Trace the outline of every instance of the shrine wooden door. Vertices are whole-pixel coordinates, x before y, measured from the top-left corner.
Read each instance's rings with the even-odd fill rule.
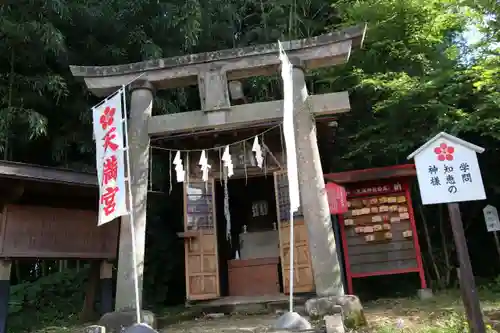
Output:
[[[279,243],[284,291],[287,295],[290,291],[290,286],[289,282],[290,274],[290,207],[288,188],[288,180],[286,172],[282,171],[274,172],[275,189],[279,235],[280,245]],[[294,282],[294,292],[311,292],[315,290],[311,259],[309,250],[308,231],[300,209],[294,216],[294,240],[293,244],[294,254],[294,268],[293,272]]]
[[[184,229],[185,263],[186,289],[187,300],[204,300],[216,298],[220,296],[220,287],[217,242],[217,236],[215,212],[214,180],[210,178],[208,182],[204,182],[200,180],[192,180],[184,184],[184,210],[185,218]]]

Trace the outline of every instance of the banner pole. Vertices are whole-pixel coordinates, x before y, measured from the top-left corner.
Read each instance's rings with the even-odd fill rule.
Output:
[[[279,56],[281,64],[281,75],[283,83],[284,104],[283,107],[283,134],[285,142],[287,165],[287,174],[289,187],[288,191],[290,203],[289,219],[290,235],[290,245],[289,254],[290,258],[289,267],[289,312],[293,313],[294,279],[294,212],[298,210],[300,204],[297,168],[296,146],[294,124],[293,89],[291,67],[288,57],[285,52],[280,41],[278,41],[279,49]]]
[[[132,255],[134,292],[135,296],[136,318],[137,325],[141,323],[141,311],[140,302],[139,279],[137,263],[136,250],[135,227],[135,218],[131,186],[130,157],[130,152],[128,130],[127,112],[126,95],[126,86],[122,85],[122,120],[125,128],[124,135],[126,158],[127,184],[127,192],[129,212],[129,216],[131,232]]]
[[[290,248],[289,253],[290,257],[290,261],[289,284],[289,312],[293,312],[293,306],[294,284],[294,219],[293,215],[294,211],[292,206],[290,212]]]

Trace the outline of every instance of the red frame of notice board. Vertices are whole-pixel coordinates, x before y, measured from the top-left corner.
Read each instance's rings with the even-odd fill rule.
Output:
[[[411,182],[415,178],[416,173],[414,164],[407,164],[388,167],[358,170],[338,173],[324,174],[326,182],[330,181],[345,186],[348,199],[384,194],[389,194],[399,192],[404,192],[407,201],[414,246],[416,255],[417,267],[406,269],[379,271],[358,274],[352,273],[350,268],[348,248],[346,238],[343,215],[338,215],[346,273],[348,294],[353,294],[353,278],[360,278],[372,276],[412,273],[419,273],[421,288],[426,290],[427,286],[416,226],[414,212],[411,197]],[[402,189],[398,190],[394,189],[394,185],[398,183],[402,184]]]

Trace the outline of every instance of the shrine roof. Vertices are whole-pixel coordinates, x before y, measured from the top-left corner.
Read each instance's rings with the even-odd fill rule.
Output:
[[[404,164],[402,165],[398,165],[386,167],[364,169],[335,173],[324,174],[325,180],[340,184],[360,182],[379,180],[393,178],[411,177],[416,176],[415,164]]]
[[[157,88],[176,87],[197,82],[185,78],[198,75],[200,66],[209,66],[221,68],[228,72],[228,80],[232,80],[269,73],[271,68],[279,65],[278,53],[279,49],[278,43],[271,44],[255,45],[241,48],[231,49],[150,60],[134,63],[104,66],[80,66],[72,65],[70,68],[74,76],[85,79],[88,88],[97,95],[104,96],[121,86],[129,83],[142,74],[142,78],[154,83]],[[367,29],[366,25],[360,25],[309,38],[282,42],[284,50],[291,56],[297,57],[304,61],[307,68],[319,68],[345,62],[348,58],[352,48],[358,48],[362,46]],[[319,48],[324,52],[318,52]]]

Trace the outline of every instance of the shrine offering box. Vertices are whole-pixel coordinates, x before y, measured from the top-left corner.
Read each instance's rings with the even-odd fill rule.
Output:
[[[372,276],[411,273],[419,273],[422,288],[426,288],[426,284],[416,229],[410,192],[410,177],[387,176],[391,169],[380,168],[350,172],[350,179],[342,184],[346,189],[348,204],[348,212],[339,216],[341,237],[344,255],[348,292],[353,293],[352,279]],[[359,178],[374,176],[378,173],[385,172],[384,179],[356,179],[356,173],[360,173]],[[400,173],[405,170],[401,167],[405,167],[414,172],[414,165],[407,165],[395,168]],[[331,174],[338,179],[345,175],[341,174]]]
[[[279,258],[261,258],[259,259],[240,259],[228,261],[229,277],[229,296],[251,296],[274,295],[280,293],[278,270]]]

